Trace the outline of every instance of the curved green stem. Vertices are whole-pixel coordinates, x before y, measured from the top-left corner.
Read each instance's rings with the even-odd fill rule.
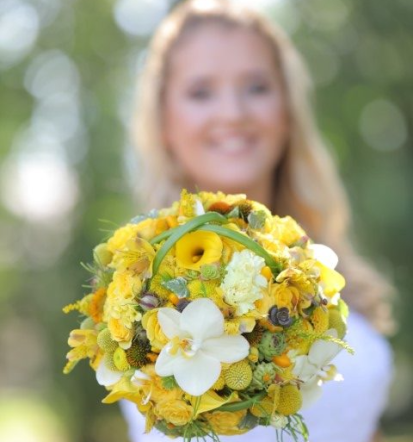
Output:
[[[267,395],[266,391],[263,391],[247,400],[225,404],[215,410],[216,411],[226,411],[233,412],[243,410],[249,408],[262,399]]]
[[[267,265],[271,270],[275,277],[282,271],[282,266],[261,246],[256,242],[249,237],[233,230],[221,226],[215,225],[200,226],[197,230],[209,231],[214,232],[221,236],[231,239],[243,245],[253,252],[257,255],[262,257],[265,261]]]
[[[185,234],[195,230],[200,226],[210,222],[224,223],[228,222],[226,218],[222,215],[216,212],[208,212],[208,213],[198,216],[192,219],[186,223],[180,226],[175,228],[168,231],[170,235],[165,234],[162,239],[168,238],[156,254],[155,258],[153,262],[153,275],[157,274],[160,265],[162,261],[166,255],[176,242]],[[158,238],[164,234],[162,234],[153,239],[152,239],[151,243],[154,244],[156,242],[154,240]]]

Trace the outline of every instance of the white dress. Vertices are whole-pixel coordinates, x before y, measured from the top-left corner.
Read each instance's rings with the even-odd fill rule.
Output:
[[[310,442],[370,442],[386,404],[388,391],[392,376],[393,361],[390,347],[386,340],[373,329],[363,316],[354,312],[348,317],[348,330],[347,341],[355,350],[355,355],[351,355],[344,351],[339,354],[333,362],[344,378],[343,382],[327,382],[323,387],[323,395],[312,407],[302,411],[304,417],[310,433]],[[123,400],[120,405],[129,426],[129,433],[131,442],[165,442],[172,440],[155,429],[148,434],[144,434],[144,419],[137,410],[133,403]],[[272,427],[258,427],[243,435],[235,436],[220,436],[221,442],[276,442],[275,431]],[[292,442],[288,437],[284,437],[284,442]],[[181,437],[173,440],[182,442]]]

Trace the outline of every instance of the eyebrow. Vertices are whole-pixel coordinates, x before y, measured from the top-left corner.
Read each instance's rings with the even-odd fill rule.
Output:
[[[261,79],[276,78],[279,72],[272,72],[254,69],[254,70],[249,69],[243,72],[241,72],[239,77],[245,79],[256,78]],[[192,84],[203,83],[207,83],[212,79],[216,77],[216,73],[212,74],[198,74],[200,75],[195,74],[184,80]]]

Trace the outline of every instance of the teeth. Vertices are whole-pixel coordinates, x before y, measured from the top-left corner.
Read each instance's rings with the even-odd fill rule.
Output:
[[[242,138],[233,138],[225,140],[225,141],[218,144],[218,148],[229,153],[232,153],[244,150],[247,146],[246,140]]]

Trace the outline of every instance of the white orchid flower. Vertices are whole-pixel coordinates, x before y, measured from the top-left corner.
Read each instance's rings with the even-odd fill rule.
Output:
[[[295,365],[293,369],[293,374],[297,376],[303,383],[300,387],[303,402],[302,407],[303,409],[310,406],[319,399],[322,393],[322,386],[324,378],[329,378],[329,364],[342,349],[342,347],[333,342],[322,340],[317,340],[311,347],[308,356],[297,356],[295,359]],[[337,337],[337,330],[331,329],[325,333],[331,336]],[[333,380],[342,380],[341,375],[336,375]]]
[[[118,371],[110,370],[106,365],[102,357],[102,360],[99,365],[96,371],[96,377],[98,384],[107,387],[112,385],[116,383],[121,379],[124,372],[122,371]]]
[[[325,245],[321,244],[311,244],[308,248],[313,251],[314,258],[322,264],[331,269],[335,269],[338,263],[338,257],[336,253],[332,249]]]
[[[324,369],[342,349],[342,347],[336,343],[320,339],[313,343],[311,347],[308,355],[297,356],[294,361],[295,363],[293,373],[296,376],[305,383],[314,381],[314,379],[324,375]],[[337,338],[337,331],[334,329],[330,329],[324,334]]]
[[[243,336],[224,335],[224,318],[218,307],[208,298],[194,300],[180,313],[176,310],[169,308],[161,308],[158,312],[158,320],[164,334],[171,340],[162,350],[156,362],[155,371],[160,376],[174,376],[176,381],[182,390],[194,396],[199,396],[206,392],[218,379],[221,371],[221,362],[232,363],[242,360],[249,355],[249,343]]]

